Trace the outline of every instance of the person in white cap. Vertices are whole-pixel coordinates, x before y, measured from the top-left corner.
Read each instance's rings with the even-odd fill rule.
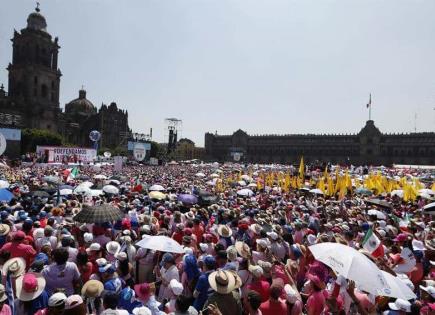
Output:
[[[272,232],[268,232],[267,234],[271,241],[270,248],[273,255],[281,260],[283,260],[286,255],[286,248],[284,245],[277,232],[273,231]]]
[[[389,306],[390,310],[396,311],[396,313],[394,314],[404,315],[411,312],[411,303],[408,301],[401,299],[397,299],[395,300],[397,301],[388,303],[388,308]],[[392,315],[392,313],[388,311],[384,312],[384,315]]]
[[[168,303],[166,303],[165,307],[165,311],[166,313],[175,312],[176,310],[175,306],[177,297],[181,295],[183,292],[183,287],[182,283],[175,279],[172,279],[169,284],[169,287],[171,292],[171,296]]]
[[[65,306],[65,302],[67,298],[65,294],[61,292],[56,292],[58,293],[52,294],[48,300],[48,308],[41,310],[40,310],[34,315],[59,315],[63,314]],[[2,314],[1,311],[0,314]]]

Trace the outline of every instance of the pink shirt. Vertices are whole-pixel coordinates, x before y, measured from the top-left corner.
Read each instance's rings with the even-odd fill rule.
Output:
[[[307,307],[309,311],[309,314],[320,315],[324,309],[325,305],[325,297],[322,291],[316,291],[311,294],[308,299],[307,303]]]
[[[262,303],[263,302],[266,302],[269,298],[269,293],[270,295],[269,288],[270,290],[270,285],[267,281],[261,280],[260,281],[252,282],[252,283],[248,285],[248,290],[252,290],[255,291],[260,294]]]
[[[11,309],[9,305],[5,304],[4,304],[0,312],[0,315],[12,315]]]

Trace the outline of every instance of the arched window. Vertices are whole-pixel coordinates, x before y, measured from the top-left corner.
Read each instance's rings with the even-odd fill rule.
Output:
[[[48,94],[48,89],[46,85],[44,83],[41,87],[41,95],[43,98],[47,98]]]

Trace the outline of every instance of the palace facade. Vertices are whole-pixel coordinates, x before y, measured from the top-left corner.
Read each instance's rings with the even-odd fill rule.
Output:
[[[435,132],[426,132],[402,134],[383,134],[375,125],[370,119],[358,134],[335,134],[267,135],[249,135],[240,129],[231,135],[221,135],[206,133],[205,138],[205,148],[207,159],[221,162],[228,161],[237,161],[257,163],[298,163],[302,155],[306,162],[325,162],[361,165],[387,165],[398,164],[435,165]]]

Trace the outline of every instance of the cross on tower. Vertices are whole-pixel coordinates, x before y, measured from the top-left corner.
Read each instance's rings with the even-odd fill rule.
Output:
[[[39,9],[40,3],[38,2],[36,2],[36,6],[35,10],[36,12],[40,12],[40,7]]]

